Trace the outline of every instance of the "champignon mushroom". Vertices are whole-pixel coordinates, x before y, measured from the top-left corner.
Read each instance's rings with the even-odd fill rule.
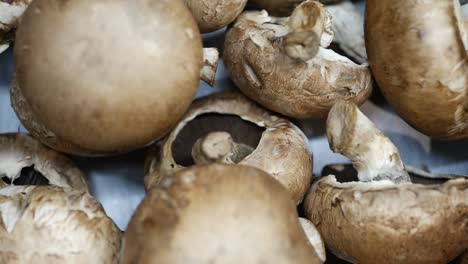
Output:
[[[197,23],[199,28],[202,33],[211,32],[222,28],[232,22],[237,18],[244,8],[248,0],[184,0],[191,11]]]
[[[124,237],[123,264],[134,263],[147,264],[156,260],[160,263],[316,263],[322,263],[314,247],[310,244],[306,235],[299,222],[295,206],[285,188],[266,173],[253,167],[237,165],[212,164],[207,166],[198,166],[180,171],[174,176],[165,178],[161,183],[150,190],[132,218]],[[320,241],[319,233],[311,231],[314,236],[310,241]],[[318,242],[318,252],[324,251]]]
[[[278,18],[270,17],[266,11],[258,12],[245,12],[237,20],[233,27],[227,32],[223,57],[227,68],[233,80],[242,92],[265,107],[276,112],[295,118],[313,118],[326,116],[335,101],[339,99],[352,100],[358,104],[363,103],[369,95],[372,87],[371,76],[367,65],[357,65],[347,58],[337,54],[330,49],[326,49],[332,40],[331,22],[329,14],[319,2],[305,1],[298,6],[289,18]]]
[[[444,177],[445,183],[433,178],[423,181],[408,182],[408,175],[404,168],[395,147],[374,126],[359,110],[356,105],[340,100],[330,111],[327,126],[327,131],[331,148],[349,157],[357,171],[357,177],[353,179],[350,172],[343,178],[332,175],[320,178],[313,186],[305,200],[305,214],[319,230],[328,249],[341,258],[356,263],[446,263],[462,253],[468,244],[468,178],[458,178]]]
[[[253,166],[265,171],[284,185],[297,203],[301,202],[310,184],[312,176],[312,157],[307,144],[307,139],[300,129],[286,119],[273,115],[238,93],[216,93],[207,97],[196,100],[179,123],[163,142],[151,148],[146,161],[145,185],[147,190],[152,186],[158,184],[162,178],[194,164],[225,163],[230,163]]]
[[[0,53],[6,50],[9,46],[10,42],[12,42],[14,38],[14,32],[23,13],[32,0],[9,0],[7,1],[0,1]]]
[[[366,42],[369,60],[373,73],[383,94],[405,120],[421,132],[431,137],[451,140],[468,138],[468,57],[467,50],[468,44],[467,23],[461,13],[458,0],[446,1],[368,0],[366,10]]]
[[[49,185],[72,189],[84,192],[88,192],[88,187],[86,182],[84,173],[80,170],[67,158],[59,153],[44,146],[29,136],[24,134],[0,134],[0,188],[10,185]]]
[[[83,155],[104,155],[126,152],[146,145],[164,136],[189,107],[198,87],[203,62],[201,37],[195,22],[183,0],[163,1],[128,1],[124,0],[106,1],[83,0],[77,1],[37,0],[32,2],[24,14],[17,32],[14,54],[16,63],[16,80],[12,93],[12,103],[21,121],[33,136],[52,148],[65,152]]]
[[[66,189],[54,186],[9,186],[0,189],[0,263],[6,264],[27,263],[43,264],[60,263],[74,264],[93,263],[113,264],[118,263],[121,235],[120,231],[106,214],[100,204],[86,192]]]

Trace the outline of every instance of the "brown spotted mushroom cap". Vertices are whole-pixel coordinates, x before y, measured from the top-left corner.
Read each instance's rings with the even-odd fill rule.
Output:
[[[468,20],[462,16],[459,0],[449,0],[445,1],[435,0],[422,1],[408,0],[368,0],[366,10],[366,43],[369,60],[375,78],[384,96],[406,121],[418,130],[431,137],[451,140],[468,139]]]
[[[223,58],[227,68],[234,82],[244,94],[269,109],[287,116],[298,118],[311,118],[324,117],[338,99],[351,100],[357,104],[363,103],[370,94],[372,87],[371,74],[366,64],[359,65],[327,48],[333,39],[333,34],[331,27],[332,19],[321,3],[312,1],[305,1],[298,6],[289,18],[277,18],[269,16],[266,11],[254,11],[244,12],[236,21],[233,27],[229,29],[226,35]]]
[[[191,11],[196,21],[201,32],[205,33],[214,31],[220,29],[225,26],[234,21],[244,8],[248,0],[184,0]]]
[[[99,203],[91,196],[85,192],[64,189],[59,187],[29,186],[11,186],[0,189],[0,264],[24,264],[28,263],[41,264],[76,264],[91,263],[114,264],[118,263],[119,259],[121,239],[121,232],[107,216]]]
[[[86,182],[84,173],[73,164],[68,158],[61,154],[44,146],[31,137],[25,134],[15,134],[0,134],[0,188],[10,184],[15,185],[49,185],[72,189],[77,191],[88,192],[88,187]]]
[[[14,55],[15,59],[16,79],[12,92],[12,104],[20,120],[32,135],[43,143],[59,151],[81,155],[108,155],[121,153],[140,148],[164,136],[183,115],[189,106],[198,88],[203,61],[202,42],[198,28],[183,0],[158,1],[94,0],[65,1],[61,0],[34,0],[23,15],[17,34]]]
[[[225,264],[250,263],[306,264],[322,263],[303,230],[298,218],[295,205],[285,188],[263,171],[247,166],[213,164],[211,165],[194,167],[180,171],[172,177],[165,178],[159,185],[152,188],[138,208],[129,225],[124,238],[123,264],[135,263],[146,264],[157,262],[163,264],[192,263],[221,263]]]
[[[295,202],[300,203],[311,182],[312,172],[312,157],[308,147],[307,139],[300,129],[286,119],[273,115],[238,93],[229,92],[214,94],[194,101],[189,110],[184,117],[164,141],[152,147],[146,161],[146,169],[145,183],[146,189],[158,184],[164,176],[169,176],[183,168],[192,166],[197,163],[204,164],[215,162],[222,163],[231,163],[252,166],[264,170],[284,185],[289,190]],[[213,136],[221,140],[227,139],[229,143],[235,145],[233,152],[228,145],[228,152],[224,155],[207,162],[196,162],[197,141],[207,142]],[[215,141],[216,151],[223,151]],[[209,144],[205,144],[207,150],[211,151]]]

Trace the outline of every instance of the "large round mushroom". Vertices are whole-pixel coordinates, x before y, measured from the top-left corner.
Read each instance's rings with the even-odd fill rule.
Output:
[[[421,1],[413,0],[368,0],[366,10],[366,43],[369,60],[375,78],[384,96],[407,122],[423,133],[431,137],[452,140],[468,138],[468,32],[467,23],[461,12],[459,0],[448,0],[444,1],[436,0]]]
[[[152,147],[146,161],[146,168],[145,185],[147,189],[159,183],[164,177],[169,176],[182,169],[197,164],[222,163],[236,164],[253,166],[265,171],[284,185],[297,203],[301,202],[310,184],[312,176],[312,157],[307,144],[307,139],[300,129],[286,119],[273,115],[238,93],[228,92],[215,94],[196,100],[179,123],[164,141]]]
[[[290,263],[303,264],[323,263],[320,257],[323,253],[318,233],[307,229],[313,236],[308,238],[298,218],[295,205],[285,188],[266,173],[250,166],[213,164],[211,165],[193,167],[180,171],[172,177],[165,178],[160,185],[151,188],[143,201],[139,206],[129,225],[124,237],[123,264],[135,263],[146,264],[157,262],[162,264],[195,263],[231,264],[238,263]],[[309,227],[314,227],[308,223]]]
[[[416,180],[410,178],[394,145],[350,102],[340,101],[331,110],[328,118],[327,131],[331,148],[349,157],[357,171],[355,179],[351,173],[338,178],[334,175],[326,175],[315,182],[305,200],[305,214],[317,227],[324,239],[327,248],[339,257],[354,263],[406,263],[410,264],[437,263],[448,263],[465,251],[468,245],[468,178],[458,178],[450,177]]]
[[[352,100],[357,104],[362,104],[370,94],[372,87],[371,74],[366,64],[359,65],[327,48],[333,39],[333,33],[331,29],[331,17],[320,2],[312,1],[303,1],[294,11],[289,18],[277,18],[269,16],[266,11],[254,11],[244,12],[227,32],[225,41],[223,58],[230,75],[235,83],[243,93],[266,108],[290,117],[299,118],[313,118],[324,117],[336,101],[340,99]]]
[[[161,1],[128,1],[124,0],[106,1],[83,0],[77,1],[37,0],[32,2],[24,14],[17,32],[15,49],[16,79],[11,92],[13,106],[23,124],[34,136],[50,147],[65,152],[82,155],[104,155],[124,152],[144,146],[164,136],[188,108],[198,87],[203,60],[201,37],[196,24],[183,0]]]

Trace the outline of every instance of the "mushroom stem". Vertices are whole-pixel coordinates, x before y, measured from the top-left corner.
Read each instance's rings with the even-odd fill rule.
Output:
[[[310,243],[311,244],[322,263],[325,263],[326,259],[326,252],[324,243],[319,232],[316,227],[315,227],[311,221],[305,218],[299,218],[300,223]]]
[[[297,60],[307,61],[315,57],[319,50],[320,46],[325,47],[329,46],[333,38],[333,32],[331,29],[331,17],[321,3],[312,1],[305,1],[295,8],[288,21],[289,33],[285,36],[283,45],[285,53],[291,58]]]
[[[233,142],[234,141],[229,133],[216,131],[210,133],[203,138],[198,139],[192,147],[192,157],[196,165],[205,165],[215,163],[233,164],[242,160],[251,153],[253,152],[253,148],[245,144]]]
[[[351,159],[355,168],[358,172],[358,179],[363,182],[372,181],[389,180],[395,183],[411,182],[408,174],[404,167],[397,149],[389,139],[360,111],[356,105],[348,101],[340,100],[332,107],[329,113],[327,121],[327,134],[330,146],[333,151],[340,153]]]
[[[217,48],[204,48],[203,51],[203,66],[201,70],[200,76],[201,80],[202,80],[211,86],[214,86],[215,78],[219,60],[219,53]]]
[[[331,16],[333,21],[331,26],[334,33],[333,42],[337,43],[344,52],[355,59],[359,63],[367,63],[367,56],[364,37],[364,18],[363,16],[352,2],[348,0],[334,4],[325,6]]]

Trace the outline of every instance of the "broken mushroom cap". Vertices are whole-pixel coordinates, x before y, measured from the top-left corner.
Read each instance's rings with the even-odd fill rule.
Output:
[[[468,178],[459,178],[448,180],[443,183],[432,182],[428,185],[411,183],[408,175],[402,166],[398,153],[389,140],[379,133],[369,120],[362,120],[363,116],[356,107],[352,108],[348,102],[339,102],[331,110],[327,125],[330,145],[332,149],[350,157],[356,169],[357,178],[329,176],[323,177],[314,183],[304,202],[306,216],[319,230],[328,249],[340,258],[356,263],[437,263],[446,263],[461,254],[466,248],[468,240]],[[381,147],[376,147],[380,141]]]
[[[16,65],[16,82],[13,86],[12,104],[23,125],[37,138],[50,147],[64,152],[82,155],[106,155],[122,153],[142,147],[164,136],[181,117],[190,105],[198,87],[203,62],[201,36],[194,20],[183,0],[165,1],[145,1],[131,2],[125,0],[105,1],[84,0],[76,1],[59,1],[37,0],[32,2],[22,17],[21,27],[18,28],[14,53]]]
[[[307,139],[300,129],[286,119],[273,115],[238,93],[218,93],[194,101],[189,110],[172,132],[160,143],[151,148],[146,161],[145,170],[145,186],[147,190],[152,186],[158,184],[162,178],[195,164],[224,163],[233,163],[252,166],[264,170],[284,185],[289,190],[295,202],[300,203],[310,185],[312,174],[312,155],[309,150]]]
[[[49,186],[10,186],[0,189],[0,262],[5,264],[22,263],[48,264],[53,263],[68,263],[72,264],[93,263],[113,264],[118,262],[121,240],[121,232],[107,216],[99,203],[88,193]]]
[[[405,120],[418,130],[431,137],[452,140],[468,138],[468,41],[467,22],[461,13],[459,0],[445,1],[369,0],[366,6],[366,40],[367,50],[372,71],[383,94]]]
[[[286,0],[288,1],[282,0],[251,0],[251,3],[252,2],[260,8],[265,10],[272,15],[277,16],[284,17],[289,16],[298,5],[305,1],[306,0]],[[343,0],[321,0],[320,2],[324,4],[333,4],[341,2]]]
[[[27,7],[33,0],[9,0],[7,1],[0,1],[0,53],[6,50],[9,46],[10,42],[12,42],[14,38],[14,31],[18,25],[20,19]]]
[[[196,0],[185,0],[185,2],[192,13],[196,21],[201,32],[204,33],[211,32],[222,28],[226,26],[232,22],[237,18],[244,8],[248,0],[206,0],[202,1]]]
[[[42,145],[37,141],[31,137],[25,134],[0,134],[0,187],[4,187],[8,185],[49,185],[72,189],[77,191],[88,192],[88,187],[86,182],[84,173],[73,164],[68,158],[61,154]]]
[[[353,100],[357,105],[363,103],[370,94],[372,86],[371,75],[367,65],[359,65],[327,48],[333,37],[331,29],[331,18],[320,2],[306,1],[297,7],[289,18],[281,19],[270,17],[265,11],[259,12],[245,12],[238,18],[233,27],[229,29],[226,35],[223,58],[227,68],[233,80],[242,92],[265,107],[276,112],[295,118],[311,118],[324,117],[337,99]]]
[[[132,218],[124,237],[123,264],[132,263],[152,263],[156,259],[161,263],[317,263],[321,263],[319,257],[310,243],[298,219],[295,205],[284,187],[264,172],[250,166],[213,164],[206,166],[198,166],[183,170],[171,177],[165,178],[161,183],[150,190]],[[311,239],[311,241],[320,240],[319,236]]]

